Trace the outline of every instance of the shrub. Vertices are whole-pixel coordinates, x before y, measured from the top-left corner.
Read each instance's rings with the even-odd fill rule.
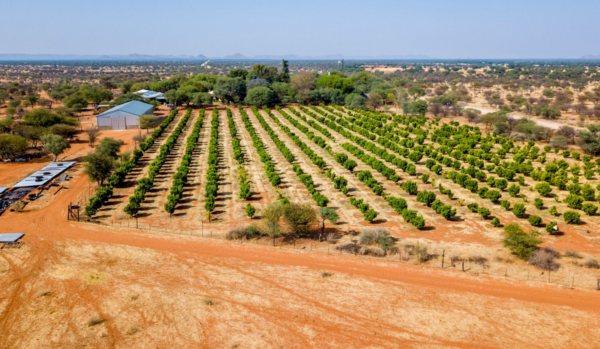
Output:
[[[245,238],[247,235],[246,229],[247,228],[238,226],[233,228],[228,231],[225,237],[228,240],[236,240]]]
[[[249,203],[246,206],[245,212],[246,216],[252,219],[256,212],[256,210],[254,206]]]
[[[485,195],[488,199],[489,199],[494,203],[498,202],[502,196],[500,192],[496,190],[488,190]]]
[[[535,185],[535,190],[541,195],[545,197],[549,195],[552,191],[552,190],[551,186],[547,183],[546,182],[542,182]]]
[[[290,203],[283,206],[283,217],[293,233],[299,236],[306,235],[314,226],[318,221],[317,213],[310,204],[304,204]]]
[[[535,198],[534,203],[534,205],[537,209],[541,210],[544,206],[543,200],[539,198]]]
[[[569,194],[565,199],[564,202],[568,204],[566,205],[571,208],[577,209],[581,209],[584,201],[583,198],[577,195],[573,194]]]
[[[348,160],[348,156],[344,153],[336,153],[334,157],[335,161],[342,165]]]
[[[528,260],[536,249],[539,244],[543,241],[538,238],[539,234],[536,230],[526,234],[517,223],[511,223],[504,226],[504,231],[507,235],[507,237],[503,239],[503,245],[519,258],[524,260]]]
[[[405,191],[409,194],[412,195],[416,195],[418,191],[418,187],[416,183],[417,182],[412,181],[408,180],[410,181],[406,181],[402,186]]]
[[[542,218],[538,216],[534,215],[530,215],[532,216],[529,216],[528,221],[531,225],[536,226],[536,227],[541,225],[542,223]]]
[[[353,160],[348,160],[343,164],[344,168],[345,168],[351,172],[353,171],[353,170],[357,165],[357,163]]]
[[[430,191],[422,191],[417,194],[417,199],[416,197],[417,202],[420,202],[426,205],[426,206],[430,206],[436,199],[436,194]]]
[[[556,207],[557,206],[552,206],[551,208],[550,206],[549,213],[556,216],[560,214],[559,213]]]
[[[429,177],[429,174],[424,174],[421,177],[421,181],[422,179],[423,183],[427,183],[429,179],[430,175]]]
[[[491,213],[489,209],[484,207],[479,207],[478,210],[478,214],[483,217],[482,218],[486,219]]]
[[[587,257],[584,263],[584,264],[586,267],[594,269],[600,269],[600,263],[595,259],[591,257]]]
[[[367,221],[371,222],[376,218],[378,214],[379,213],[372,209],[368,209],[364,214],[364,220]]]
[[[425,225],[425,219],[421,216],[420,215],[411,219],[409,223],[413,225],[414,227],[418,229],[422,229]]]
[[[555,235],[559,233],[559,230],[556,221],[550,221],[546,226],[545,228],[548,233],[552,235]]]
[[[549,270],[553,271],[558,269],[561,265],[554,260],[560,255],[556,251],[550,248],[545,248],[537,250],[533,253],[531,257],[528,261],[529,264],[536,266],[541,269],[545,270]]]
[[[508,192],[512,197],[516,197],[519,195],[520,191],[520,186],[517,184],[513,184],[508,188]]]
[[[467,207],[471,212],[476,213],[478,212],[479,205],[476,203],[471,203],[467,205]]]
[[[510,210],[510,205],[511,205],[509,201],[507,200],[502,200],[500,204],[502,208],[504,208],[506,210]]]
[[[384,251],[386,251],[392,247],[394,243],[394,241],[387,229],[383,228],[374,228],[370,229],[366,228],[359,234],[359,243],[363,245],[378,245]]]
[[[361,250],[361,246],[357,244],[351,243],[350,244],[346,244],[337,246],[335,248],[340,251],[344,251],[349,253],[356,254]]]
[[[578,223],[580,219],[580,215],[578,212],[574,211],[566,211],[563,216],[566,223],[571,224],[576,224]]]
[[[582,209],[586,214],[591,216],[596,214],[598,210],[598,206],[595,205],[591,203],[584,203],[582,207]]]
[[[513,208],[512,211],[515,216],[519,218],[523,218],[525,214],[526,208],[525,210],[525,205],[521,203],[516,203]]]
[[[496,217],[491,220],[491,224],[495,227],[499,227],[501,224],[500,220]]]
[[[595,199],[595,189],[591,187],[589,183],[586,183],[582,188],[581,194],[585,201],[594,201]]]
[[[494,182],[494,187],[499,188],[497,189],[503,190],[507,188],[508,184],[507,180],[503,178],[499,179],[496,179]]]

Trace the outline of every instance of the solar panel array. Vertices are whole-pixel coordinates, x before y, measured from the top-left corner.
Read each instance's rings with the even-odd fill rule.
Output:
[[[36,187],[47,183],[60,174],[65,171],[69,168],[75,165],[75,162],[54,162],[35,172],[26,178],[15,185],[14,188],[31,187]]]

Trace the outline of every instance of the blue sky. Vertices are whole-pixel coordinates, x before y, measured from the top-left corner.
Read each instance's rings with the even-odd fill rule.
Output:
[[[4,0],[0,23],[0,53],[91,54],[204,54],[208,56],[221,56],[239,52],[249,56],[268,54],[325,55],[363,56],[420,54],[438,58],[577,58],[586,54],[600,54],[600,1],[512,0],[499,1],[485,0],[358,1],[319,0],[289,1],[259,0],[251,1],[229,0],[225,1],[105,0],[101,1],[71,0]]]

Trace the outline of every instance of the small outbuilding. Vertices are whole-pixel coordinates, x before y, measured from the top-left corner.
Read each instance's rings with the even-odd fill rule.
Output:
[[[125,129],[139,128],[139,119],[141,115],[153,114],[153,105],[139,101],[131,101],[112,108],[96,116],[97,120],[98,129],[126,130]]]

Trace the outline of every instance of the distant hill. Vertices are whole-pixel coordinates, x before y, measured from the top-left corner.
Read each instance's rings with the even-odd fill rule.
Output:
[[[246,57],[240,54],[224,57],[222,59],[244,59],[267,60],[279,60],[283,59],[290,60],[340,60],[344,59],[349,60],[405,60],[428,59],[431,57],[424,55],[399,55],[377,56],[344,56],[340,54],[325,55],[319,56],[301,56],[292,54],[276,55],[258,55],[251,58]]]
[[[207,60],[207,57],[201,54],[197,56],[189,55],[157,55],[139,54],[117,55],[84,55],[62,54],[0,54],[0,61],[43,61],[80,60]]]
[[[589,55],[582,56],[581,59],[600,59],[600,55],[593,55],[589,54]]]
[[[249,57],[245,56],[244,55],[239,53],[235,53],[235,54],[222,57],[222,59],[239,59],[241,60],[250,59]]]
[[[118,60],[133,61],[174,60],[208,60],[209,58],[202,54],[196,55],[157,55],[133,53],[124,55],[86,55],[64,54],[0,54],[0,61],[51,61],[74,60]],[[302,56],[293,54],[271,55],[260,55],[249,57],[240,53],[219,57],[211,57],[212,59],[237,60],[279,60],[283,59],[290,60],[340,60],[344,59],[349,60],[407,60],[430,59],[431,57],[423,55],[393,55],[371,56],[346,56],[339,54],[312,56]],[[599,55],[588,55],[581,58],[584,59],[600,59]]]

